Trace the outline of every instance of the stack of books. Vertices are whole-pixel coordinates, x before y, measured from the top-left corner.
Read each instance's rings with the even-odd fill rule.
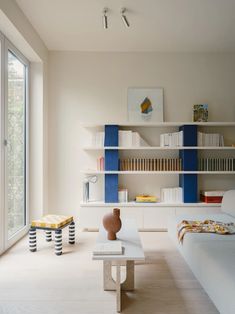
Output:
[[[163,147],[167,147],[183,146],[183,131],[178,131],[180,132],[169,133],[161,134],[160,137],[160,146]]]
[[[142,147],[140,146],[146,147],[150,145],[142,138],[138,132],[134,132],[130,130],[120,130],[118,133],[118,146],[123,147]],[[92,146],[97,147],[104,147],[105,137],[105,132],[97,132],[93,134],[92,141]]]
[[[97,242],[93,251],[93,255],[122,255],[123,253],[122,246],[122,242],[117,240],[113,241],[112,241],[101,243]]]
[[[156,196],[148,195],[137,195],[136,198],[136,202],[141,203],[153,203],[157,202],[157,200]]]
[[[208,146],[217,147],[224,146],[224,139],[223,135],[219,134],[210,134],[199,132],[198,133],[198,146]]]
[[[162,188],[161,191],[161,201],[165,203],[182,203],[183,201],[183,195],[182,188],[180,187],[177,187],[173,188]]]
[[[149,146],[147,142],[142,138],[138,132],[134,132],[129,130],[120,130],[118,134],[119,138],[119,146],[122,147],[141,147],[141,146],[145,147]]]
[[[121,159],[120,162],[120,170],[123,171],[181,171],[182,169],[182,160],[178,158],[168,158],[156,159],[136,158],[132,158],[128,159]]]
[[[95,147],[104,147],[104,145],[105,133],[103,132],[97,132],[93,134],[92,141],[92,146]]]
[[[214,190],[216,191],[201,191],[200,194],[200,199],[202,202],[209,203],[221,203],[222,201],[223,196],[225,192],[226,191],[218,191]]]
[[[235,158],[200,158],[198,162],[198,170],[201,171],[235,171]]]

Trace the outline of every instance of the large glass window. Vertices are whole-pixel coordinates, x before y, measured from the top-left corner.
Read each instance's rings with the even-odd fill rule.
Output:
[[[26,162],[26,96],[26,65],[20,61],[14,53],[10,50],[8,50],[8,59],[7,90],[7,108],[6,112],[7,134],[7,160],[6,164],[7,168],[7,178],[6,187],[7,191],[6,196],[7,200],[8,234],[8,239],[12,237],[17,232],[21,230],[26,225],[26,170],[25,166]]]

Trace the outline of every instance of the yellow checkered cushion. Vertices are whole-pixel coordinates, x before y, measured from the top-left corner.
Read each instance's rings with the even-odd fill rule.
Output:
[[[54,215],[45,215],[40,219],[32,221],[31,227],[39,227],[44,228],[42,227],[48,228],[52,228],[57,229],[55,228],[60,228],[68,223],[73,221],[73,216]]]

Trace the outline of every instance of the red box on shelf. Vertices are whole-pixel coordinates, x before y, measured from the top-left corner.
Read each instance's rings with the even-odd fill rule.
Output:
[[[213,191],[201,191],[200,195],[200,199],[202,202],[209,203],[221,203],[222,201],[223,196],[225,192],[226,191],[211,190]]]
[[[223,198],[223,196],[208,196],[200,195],[200,199],[202,202],[209,203],[221,203]]]

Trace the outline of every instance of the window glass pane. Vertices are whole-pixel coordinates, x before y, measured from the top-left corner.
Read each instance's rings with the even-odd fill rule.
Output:
[[[8,93],[7,116],[7,195],[8,225],[8,238],[21,229],[25,224],[26,213],[25,208],[25,132],[25,94],[26,66],[10,51],[8,51]]]

